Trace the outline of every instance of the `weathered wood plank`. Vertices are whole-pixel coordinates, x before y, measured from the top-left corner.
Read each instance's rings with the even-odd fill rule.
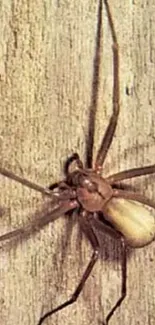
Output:
[[[85,153],[92,80],[98,5],[97,1],[65,1],[12,1],[1,2],[1,32],[0,36],[1,46],[0,77],[1,99],[0,120],[1,124],[0,135],[1,164],[15,172],[36,182],[45,185],[61,179],[65,159],[76,150],[83,158]],[[86,240],[81,237],[78,227],[69,219],[61,218],[27,240],[20,240],[3,245],[0,251],[0,285],[1,325],[36,325],[39,318],[44,312],[64,301],[73,291],[90,257],[91,249]],[[113,0],[110,3],[117,32],[120,49],[121,114],[115,138],[105,165],[106,174],[127,168],[141,166],[154,163],[155,147],[154,143],[155,135],[155,87],[154,83],[155,67],[155,45],[154,28],[155,14],[154,1],[139,0],[120,4]],[[95,267],[77,303],[54,316],[44,324],[99,324],[117,298],[120,291],[120,246],[107,236],[103,241],[102,257]],[[132,251],[128,263],[128,297],[109,324],[120,324],[133,325],[144,324],[155,325],[155,270],[154,266],[155,246],[153,244],[143,249]],[[6,209],[6,213],[0,220],[0,228],[1,234],[30,221],[38,205],[42,203],[42,196],[0,176],[1,204]],[[104,7],[103,16],[103,42],[98,110],[96,124],[95,147],[96,152],[111,113],[112,76],[112,57],[110,33]],[[132,180],[131,184],[151,198],[154,198],[154,176]]]

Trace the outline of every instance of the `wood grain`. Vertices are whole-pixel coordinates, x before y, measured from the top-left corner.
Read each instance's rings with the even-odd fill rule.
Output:
[[[1,2],[0,67],[0,124],[0,163],[16,173],[45,186],[62,178],[64,161],[76,150],[84,160],[85,154],[92,86],[93,62],[95,49],[98,2],[89,0],[81,1],[54,0],[50,1],[37,0],[13,1]],[[80,232],[74,220],[61,218],[28,239],[2,244],[0,251],[0,295],[1,325],[37,325],[40,316],[45,312],[63,302],[71,295],[91,255],[91,248]],[[104,168],[105,174],[154,163],[155,149],[155,39],[154,35],[155,7],[154,1],[138,0],[122,2],[111,0],[110,4],[113,15],[120,48],[120,67],[121,111],[117,131]],[[95,267],[77,303],[49,319],[45,324],[49,325],[100,324],[119,295],[121,279],[120,264],[120,244],[108,237],[102,238],[103,249],[100,260]],[[109,324],[117,324],[136,325],[140,324],[155,325],[155,269],[154,265],[155,247],[153,243],[149,247],[130,252],[128,260],[128,296]],[[39,194],[0,176],[1,195],[0,205],[6,210],[0,221],[0,233],[4,233],[29,222],[37,208],[42,205],[42,199]],[[103,14],[103,46],[101,56],[99,96],[95,138],[95,154],[112,111],[111,100],[113,76],[112,71],[112,56],[110,32],[104,7]],[[155,175],[130,181],[136,189],[154,199]]]

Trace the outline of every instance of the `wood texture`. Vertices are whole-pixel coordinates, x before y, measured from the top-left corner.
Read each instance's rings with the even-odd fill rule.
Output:
[[[6,2],[1,0],[0,37],[0,124],[0,163],[16,173],[45,186],[62,178],[63,174],[63,165],[66,158],[76,151],[83,158],[85,153],[92,82],[98,1],[32,0]],[[63,302],[71,295],[90,257],[91,248],[79,231],[74,220],[61,218],[28,239],[2,244],[0,251],[0,309],[1,325],[36,325],[41,314]],[[155,39],[154,35],[155,9],[154,0],[140,0],[121,2],[110,0],[110,4],[120,45],[120,62],[121,112],[116,134],[104,168],[105,174],[154,163],[155,149]],[[44,325],[100,324],[119,295],[121,278],[120,265],[120,244],[108,237],[104,237],[101,258],[95,267],[77,303],[49,319]],[[128,296],[109,324],[117,324],[136,325],[140,324],[155,325],[155,269],[154,265],[155,247],[153,242],[150,246],[139,250],[131,251],[128,261]],[[0,176],[1,191],[0,202],[6,213],[0,218],[0,233],[4,233],[29,222],[37,208],[43,201],[40,195]],[[112,67],[111,37],[104,7],[103,16],[103,47],[101,56],[100,87],[95,139],[95,153],[98,147],[111,113],[111,100],[113,76]],[[154,187],[155,175],[136,179],[130,182],[136,189],[154,199]]]

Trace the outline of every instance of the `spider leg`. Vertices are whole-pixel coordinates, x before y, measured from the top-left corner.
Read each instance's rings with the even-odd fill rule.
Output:
[[[113,189],[113,197],[117,197],[124,198],[129,200],[133,200],[141,203],[145,205],[147,205],[155,209],[155,202],[154,202],[148,198],[147,198],[141,194],[135,192],[122,190],[118,189]]]
[[[112,141],[115,131],[117,124],[120,107],[119,100],[119,91],[120,93],[119,84],[119,48],[116,34],[112,17],[109,6],[107,0],[104,0],[104,1],[106,8],[109,24],[110,26],[113,43],[113,71],[114,75],[113,84],[113,112],[109,122],[109,124],[107,128],[104,136],[102,140],[101,145],[97,154],[96,160],[95,163],[95,169],[99,171],[101,170],[103,164]]]
[[[51,195],[51,191],[47,188],[45,188],[26,179],[16,175],[12,172],[4,168],[0,167],[0,174],[9,178],[19,183],[20,183],[25,186],[40,192],[43,194],[47,195]]]
[[[126,296],[127,290],[127,249],[124,241],[122,237],[122,261],[121,270],[122,274],[121,291],[121,296],[117,301],[108,314],[104,323],[103,321],[103,325],[108,325],[109,321],[117,309],[122,303]]]
[[[76,301],[80,294],[85,284],[85,283],[89,276],[98,258],[99,254],[99,244],[96,236],[91,226],[86,218],[88,216],[87,212],[83,211],[79,217],[80,220],[81,218],[81,222],[80,222],[82,229],[85,233],[87,237],[92,245],[93,249],[94,250],[89,263],[88,264],[84,273],[79,283],[70,299],[60,305],[52,310],[44,314],[45,315],[40,318],[38,325],[41,325],[44,321],[46,319],[53,314],[63,309],[69,305],[73,304]]]
[[[89,114],[89,118],[88,133],[86,144],[86,168],[92,169],[93,157],[94,137],[95,129],[95,121],[97,109],[98,99],[99,94],[100,72],[101,52],[102,31],[102,16],[103,0],[99,1],[97,17],[96,36],[96,40],[95,53],[93,61],[93,72],[91,98]]]
[[[44,215],[42,217],[38,218],[38,214],[40,214],[40,212],[38,212],[35,214],[36,218],[30,223],[27,225],[17,229],[5,234],[0,236],[0,242],[2,241],[9,240],[12,238],[20,236],[20,237],[23,236],[24,237],[29,235],[30,233],[35,232],[42,228],[44,226],[53,221],[62,215],[68,212],[73,209],[77,208],[78,204],[76,201],[77,200],[69,201],[71,200],[67,200],[65,201],[60,201],[60,202],[53,205],[49,205],[46,209],[44,207],[43,211]]]
[[[71,171],[70,168],[71,164],[72,166],[74,161],[74,168],[83,169],[83,165],[81,160],[80,159],[79,155],[76,153],[73,154],[73,155],[68,158],[65,164],[64,169],[64,173],[67,177]]]
[[[148,175],[154,173],[155,173],[155,165],[152,165],[144,167],[129,169],[109,176],[105,179],[109,182],[107,183],[113,184],[117,182],[131,178],[137,177],[139,176]]]

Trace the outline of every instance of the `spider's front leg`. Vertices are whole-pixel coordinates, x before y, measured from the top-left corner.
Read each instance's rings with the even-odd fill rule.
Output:
[[[108,151],[112,142],[115,131],[117,125],[118,117],[120,109],[119,98],[120,94],[119,83],[119,48],[116,34],[113,21],[108,2],[105,0],[104,2],[106,7],[109,24],[111,31],[112,38],[113,42],[113,71],[114,75],[113,82],[113,112],[109,122],[109,124],[106,130],[105,134],[103,138],[98,152],[97,155],[95,163],[95,169],[100,172],[102,168],[102,166],[104,162]]]

